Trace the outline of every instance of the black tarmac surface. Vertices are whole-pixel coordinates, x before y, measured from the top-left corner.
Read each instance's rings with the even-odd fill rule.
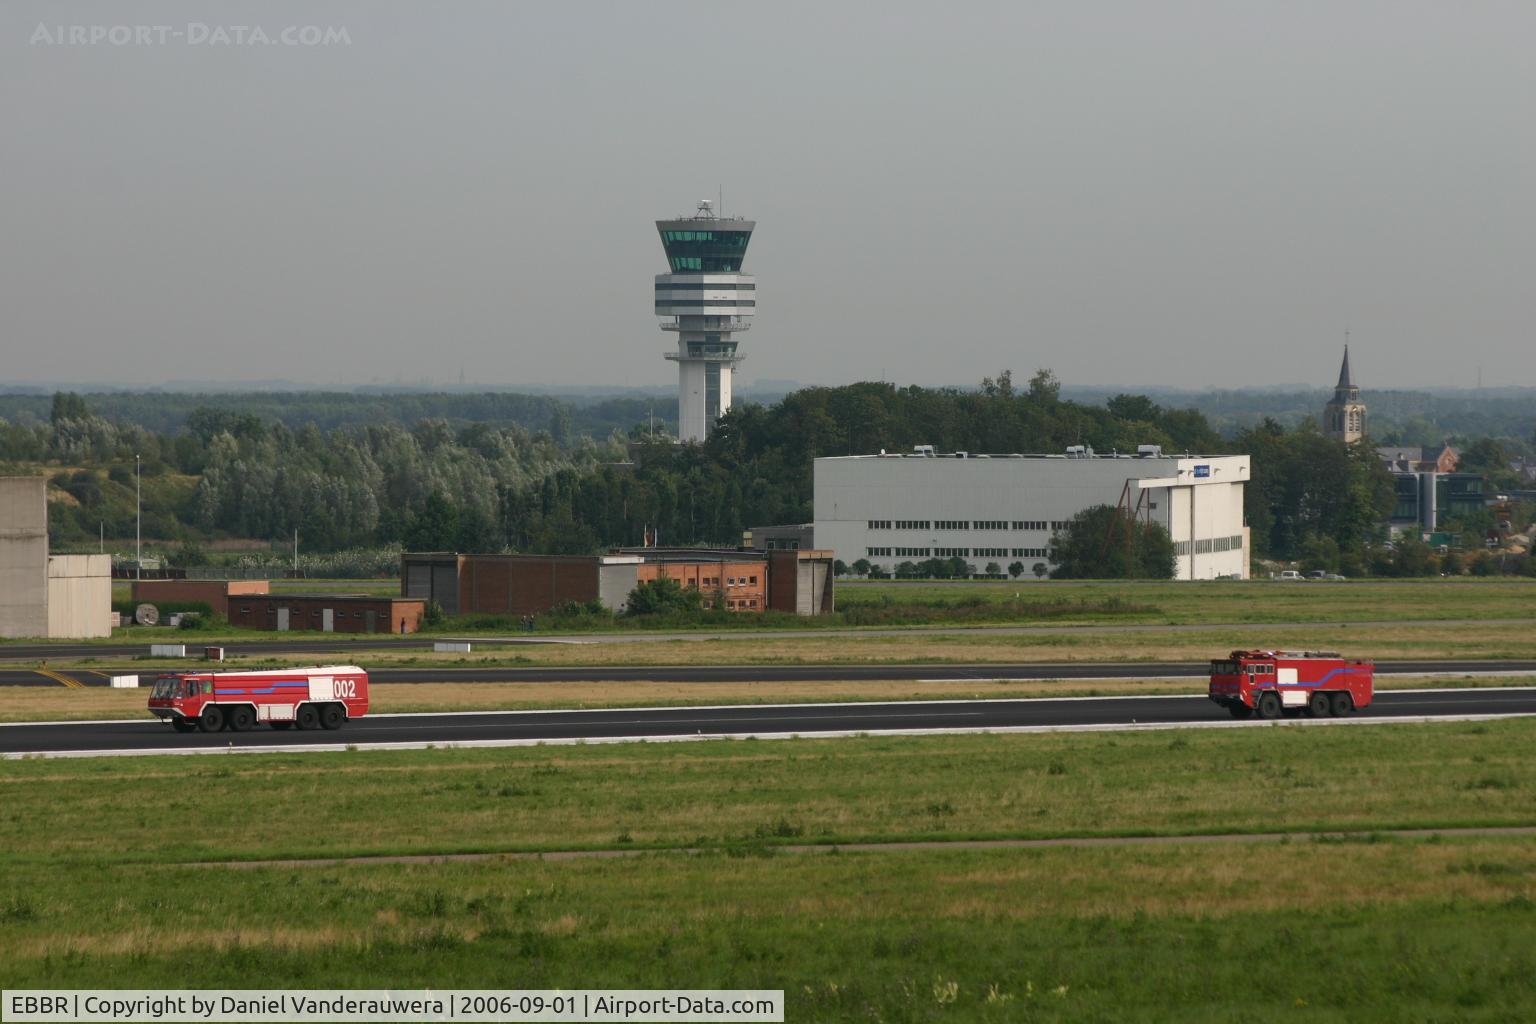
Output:
[[[703,666],[605,666],[513,667],[495,666],[368,669],[370,680],[377,683],[598,682],[607,681],[704,682],[759,682],[1095,679],[1179,677],[1205,678],[1209,670],[1208,661],[1192,662],[1088,662],[1011,664],[845,665]],[[172,670],[138,668],[128,665],[115,668],[54,670],[18,666],[0,668],[0,686],[108,686],[110,675],[155,675]],[[1377,675],[1462,675],[1470,673],[1536,674],[1536,660],[1404,660],[1375,662]],[[189,659],[179,672],[218,670],[218,665]]]
[[[482,741],[668,737],[731,734],[774,735],[872,731],[975,730],[1027,726],[1116,726],[1231,722],[1227,713],[1202,696],[1150,697],[639,709],[361,717],[337,731],[277,731],[262,727],[248,733],[178,734],[158,721],[0,725],[0,753],[14,754],[71,751],[114,751],[175,752],[188,749],[229,749],[251,746],[303,747],[309,745],[404,743],[454,744]],[[1373,705],[1355,716],[1377,718],[1432,716],[1536,714],[1536,688],[1490,689],[1446,691],[1399,691],[1378,694]]]

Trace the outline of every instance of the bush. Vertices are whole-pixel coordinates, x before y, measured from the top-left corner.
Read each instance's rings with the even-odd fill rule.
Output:
[[[425,604],[421,621],[423,626],[435,628],[441,626],[446,619],[446,614],[440,603],[433,599],[429,599]]]
[[[641,582],[629,595],[624,612],[628,615],[653,615],[673,613],[698,613],[702,608],[702,596],[697,589],[684,587],[675,579],[663,576],[655,580]]]

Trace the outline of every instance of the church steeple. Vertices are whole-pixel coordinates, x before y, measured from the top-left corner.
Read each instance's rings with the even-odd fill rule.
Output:
[[[1352,380],[1350,367],[1348,343],[1346,343],[1340,372],[1337,387],[1339,389],[1346,389],[1357,390]]]
[[[1366,407],[1360,399],[1359,387],[1353,382],[1346,331],[1346,342],[1338,380],[1333,398],[1324,408],[1324,427],[1326,436],[1348,443],[1360,440],[1364,436]]]

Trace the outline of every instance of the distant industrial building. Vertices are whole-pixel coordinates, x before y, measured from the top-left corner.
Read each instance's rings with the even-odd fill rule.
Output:
[[[678,333],[678,349],[665,355],[679,366],[679,440],[701,443],[732,404],[733,369],[742,361],[734,335],[749,328],[755,309],[755,278],[739,272],[756,222],[738,218],[724,219],[708,200],[701,202],[693,216],[655,222],[669,263],[669,273],[655,276],[655,316],[669,318],[660,328]]]
[[[911,453],[819,458],[814,463],[815,543],[848,564],[862,558],[890,572],[902,563],[959,556],[980,570],[986,563],[1023,563],[1032,576],[1051,570],[1050,539],[1082,511],[1096,505],[1118,506],[1141,520],[1159,523],[1168,530],[1176,550],[1176,579],[1247,578],[1250,542],[1243,512],[1244,487],[1250,476],[1249,456],[1165,456],[1157,446],[1143,446],[1136,455],[1098,455],[1083,445],[1057,455],[941,453],[920,445]]]
[[[44,477],[0,477],[0,637],[94,638],[111,635],[111,557],[105,554],[50,555],[47,525],[47,487]]]
[[[541,615],[562,604],[595,601],[617,612],[638,584],[667,576],[701,592],[703,607],[746,613],[774,610],[809,616],[832,611],[834,603],[831,553],[822,551],[771,551],[650,547],[620,550],[599,556],[499,555],[438,552],[402,554],[401,577],[402,596],[436,601],[448,614]]]

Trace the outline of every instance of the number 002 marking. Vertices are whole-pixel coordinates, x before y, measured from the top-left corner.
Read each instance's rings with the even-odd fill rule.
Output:
[[[333,683],[333,693],[336,699],[343,699],[356,698],[357,694],[356,689],[356,682],[353,680],[335,680]]]

